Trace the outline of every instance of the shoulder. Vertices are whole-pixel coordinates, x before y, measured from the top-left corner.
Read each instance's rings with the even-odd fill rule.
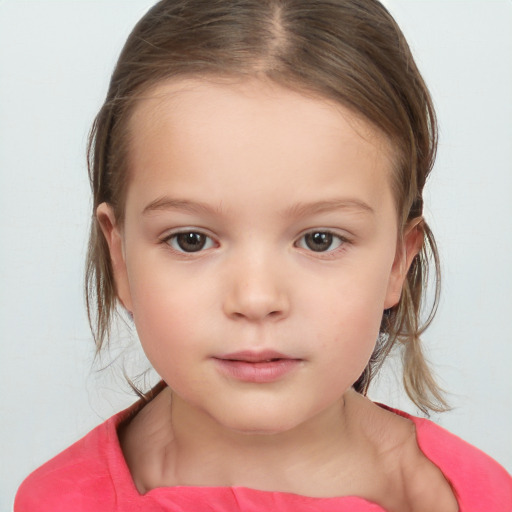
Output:
[[[71,510],[78,512],[87,511],[101,512],[115,509],[116,496],[119,491],[118,486],[122,484],[125,469],[117,435],[117,425],[130,413],[128,409],[116,415],[94,429],[81,439],[29,475],[18,489],[14,505],[14,512],[67,512]]]
[[[470,512],[484,510],[488,512],[510,512],[512,508],[512,478],[503,467],[482,451],[429,420],[423,418],[409,417],[415,423],[418,444],[422,452],[439,468],[454,490],[459,502],[461,512]]]

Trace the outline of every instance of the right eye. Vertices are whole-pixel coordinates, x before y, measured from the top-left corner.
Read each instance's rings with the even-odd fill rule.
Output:
[[[171,248],[179,252],[186,253],[192,253],[201,251],[213,247],[214,243],[212,239],[203,233],[195,231],[186,231],[173,234],[168,237],[164,240]]]

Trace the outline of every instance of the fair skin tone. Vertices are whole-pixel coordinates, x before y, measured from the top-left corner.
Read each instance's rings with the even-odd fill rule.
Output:
[[[438,470],[419,452],[412,423],[376,406],[350,389],[367,364],[377,338],[383,310],[397,304],[408,267],[421,245],[421,233],[415,222],[405,228],[403,244],[398,244],[397,214],[389,183],[394,153],[382,134],[339,105],[256,80],[237,83],[190,80],[160,83],[136,108],[131,120],[130,175],[123,225],[118,224],[109,205],[101,204],[97,215],[110,248],[119,300],[133,315],[141,343],[151,363],[169,385],[120,432],[123,449],[137,488],[143,493],[155,487],[179,485],[242,486],[322,497],[358,495],[394,511],[458,510],[449,486]]]

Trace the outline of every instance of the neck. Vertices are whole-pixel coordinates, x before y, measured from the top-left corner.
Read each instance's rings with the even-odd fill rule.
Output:
[[[357,462],[355,455],[361,438],[356,418],[360,397],[353,391],[348,392],[329,408],[290,430],[269,434],[239,432],[225,427],[206,414],[169,392],[170,404],[167,400],[167,440],[165,448],[166,458],[163,468],[164,481],[178,482],[176,485],[237,486],[257,488],[263,490],[279,490],[304,494],[312,475],[316,475],[318,481],[329,482],[331,473],[337,480]],[[316,481],[314,494],[331,494],[329,490],[321,491]]]
[[[132,420],[121,427],[118,432],[123,452],[137,489],[141,494],[158,487],[189,486],[224,487],[246,487],[267,491],[286,492],[314,497],[360,496],[372,501],[386,503],[394,496],[404,492],[400,485],[404,470],[400,465],[404,448],[411,447],[418,452],[414,428],[410,422],[377,406],[354,391],[350,391],[321,413],[294,428],[274,434],[248,434],[225,428],[175,395],[167,388],[141,410]]]

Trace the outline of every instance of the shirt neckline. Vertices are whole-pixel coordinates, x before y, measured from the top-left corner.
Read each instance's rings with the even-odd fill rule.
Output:
[[[202,495],[206,497],[216,495],[220,497],[240,493],[250,498],[273,497],[277,496],[291,502],[308,503],[312,505],[320,503],[332,504],[365,506],[364,512],[387,512],[382,506],[365,498],[359,496],[315,497],[286,492],[261,490],[240,486],[229,487],[225,486],[185,486],[157,487],[141,495],[136,487],[122,451],[118,434],[118,427],[125,421],[137,414],[146,403],[143,398],[126,409],[116,414],[107,421],[106,429],[109,442],[109,471],[119,499],[123,493],[125,499],[131,502],[135,500],[146,500],[163,496],[182,495],[192,498],[193,496]],[[375,402],[375,404],[393,413],[412,421],[415,428],[416,443],[425,457],[439,469],[450,486],[460,508],[459,494],[453,480],[454,475],[446,468],[441,468],[439,464],[434,450],[430,450],[428,445],[424,441],[424,433],[432,423],[427,419],[413,416],[400,410]]]

